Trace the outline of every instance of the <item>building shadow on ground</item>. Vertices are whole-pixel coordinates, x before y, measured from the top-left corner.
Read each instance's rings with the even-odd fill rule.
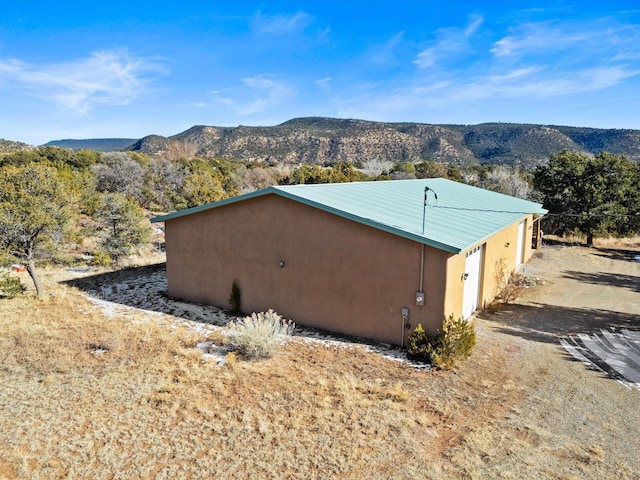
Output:
[[[157,274],[166,275],[166,262],[142,266],[125,268],[96,274],[64,281],[64,284],[77,288],[86,292],[101,291],[105,287],[122,283],[141,284],[152,275]]]
[[[245,316],[223,308],[176,299],[167,295],[166,262],[157,264],[123,269],[109,272],[105,272],[65,281],[64,284],[85,292],[88,296],[129,307],[166,314],[191,321],[223,327],[233,320]],[[306,337],[355,344],[361,344],[381,353],[398,358],[404,358],[404,354],[399,348],[369,339],[344,335],[315,328],[296,325],[294,336]]]
[[[173,314],[176,310],[175,305],[171,305],[172,300],[166,294],[167,285],[166,278],[166,262],[144,266],[127,268],[90,275],[65,281],[64,284],[79,289],[92,297],[126,306],[164,313]]]
[[[634,331],[640,331],[640,314],[623,313],[609,310],[586,308],[575,308],[563,307],[538,303],[533,303],[526,305],[517,304],[500,306],[494,311],[487,310],[480,313],[478,317],[492,322],[495,329],[502,333],[520,337],[537,342],[558,344],[560,338],[576,335],[582,333],[590,333],[602,330],[617,330],[626,329]]]

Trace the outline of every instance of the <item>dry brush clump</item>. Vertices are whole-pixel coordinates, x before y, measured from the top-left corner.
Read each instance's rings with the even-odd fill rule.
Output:
[[[224,345],[245,359],[263,359],[271,357],[282,342],[282,337],[291,334],[295,328],[295,324],[289,320],[284,319],[271,309],[266,312],[254,313],[236,322],[231,322],[227,327],[227,338]]]
[[[496,262],[495,273],[495,279],[497,287],[495,299],[504,304],[509,304],[514,302],[528,286],[527,278],[522,274],[514,270],[510,272],[504,259],[501,259]]]

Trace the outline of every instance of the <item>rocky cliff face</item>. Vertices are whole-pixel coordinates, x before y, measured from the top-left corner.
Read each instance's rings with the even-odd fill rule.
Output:
[[[388,123],[312,117],[296,119],[271,127],[229,127],[195,126],[186,131],[170,137],[148,136],[135,143],[130,149],[153,155],[163,155],[174,145],[186,145],[198,155],[243,160],[250,162],[266,161],[271,162],[330,164],[341,161],[364,162],[379,160],[395,162],[427,160],[457,164],[490,163],[533,165],[547,160],[549,156],[565,148],[593,153],[604,151],[623,155],[640,162],[640,131],[633,130],[596,129],[518,124],[436,125],[413,123]]]

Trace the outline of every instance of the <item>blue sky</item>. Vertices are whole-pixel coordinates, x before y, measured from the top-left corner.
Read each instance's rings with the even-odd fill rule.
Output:
[[[640,3],[633,1],[428,1],[188,1],[22,1],[4,2],[0,19],[0,138],[39,144],[62,138],[142,137],[149,134],[172,135],[198,124],[221,126],[277,124],[295,117],[320,116],[387,121],[471,124],[486,122],[510,122],[614,128],[640,128]]]

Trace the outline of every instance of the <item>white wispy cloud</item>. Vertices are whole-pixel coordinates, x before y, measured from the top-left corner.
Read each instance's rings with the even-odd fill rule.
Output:
[[[544,23],[530,23],[519,26],[514,29],[512,34],[506,36],[495,42],[491,52],[497,57],[534,53],[562,50],[594,40],[599,33],[593,31],[577,30],[575,26],[564,24]]]
[[[55,64],[32,64],[14,59],[0,60],[0,75],[26,89],[36,96],[53,101],[67,108],[82,114],[86,113],[99,104],[116,105],[125,105],[132,102],[145,92],[151,75],[166,74],[167,70],[157,63],[143,58],[136,58],[125,50],[104,50],[92,53],[89,57]]]
[[[614,61],[633,61],[640,60],[640,49],[634,51],[630,50],[622,51],[616,54],[612,59]]]
[[[481,16],[477,15],[475,16],[474,16],[471,22],[464,30],[464,37],[468,37],[472,35],[477,32],[484,22],[484,18]]]
[[[508,33],[492,43],[483,43],[477,39],[486,38],[486,32],[481,32],[484,18],[477,17],[465,27],[441,29],[437,33],[435,43],[418,54],[414,61],[420,72],[410,83],[397,85],[393,88],[366,90],[367,94],[342,104],[356,110],[360,101],[364,111],[378,111],[382,117],[384,111],[414,111],[418,109],[440,108],[446,105],[464,105],[470,102],[488,100],[549,98],[602,91],[639,75],[640,31],[638,26],[620,24],[602,19],[579,22],[575,21],[530,23],[515,25]],[[475,53],[482,56],[482,61],[471,62],[467,61]],[[466,58],[445,63],[443,58]]]
[[[468,82],[457,85],[455,89],[446,94],[451,101],[462,102],[495,98],[546,98],[567,95],[574,95],[597,91],[616,85],[626,79],[640,74],[640,70],[631,70],[616,66],[610,67],[599,67],[575,71],[569,73],[549,74],[541,67],[532,67],[524,69],[520,69],[498,76],[479,77]]]
[[[241,79],[241,85],[231,88],[210,92],[214,97],[216,102],[228,106],[234,110],[237,115],[246,116],[264,112],[268,110],[276,107],[287,101],[292,100],[296,95],[296,90],[283,81],[274,78],[268,75],[263,74],[251,77],[246,77]]]
[[[324,77],[326,78],[319,79],[315,81],[315,84],[320,88],[324,90],[330,90],[331,88],[330,84],[333,78],[329,77]]]
[[[368,60],[380,64],[386,64],[394,61],[395,57],[395,49],[404,41],[405,32],[402,31],[395,34],[388,40],[384,43],[375,45],[371,47],[367,55]]]
[[[527,68],[515,69],[499,75],[481,75],[464,80],[449,80],[399,87],[392,91],[380,91],[362,90],[359,95],[349,98],[342,98],[340,106],[341,114],[365,118],[381,118],[393,112],[405,113],[443,109],[472,105],[477,102],[505,99],[516,101],[531,101],[549,99],[560,96],[592,93],[614,86],[631,77],[640,75],[640,69],[626,69],[619,66],[597,67],[566,73],[551,74],[542,66],[532,66]]]
[[[606,17],[582,21],[549,21],[536,23],[532,22],[516,25],[511,28],[508,34],[494,43],[491,52],[497,57],[521,57],[537,54],[546,54],[562,51],[572,52],[583,55],[595,55],[612,51],[616,52],[619,58],[626,57],[630,59],[637,59],[640,52],[640,25],[622,24],[611,18]]]
[[[270,16],[261,14],[263,12],[258,12],[252,19],[253,28],[260,33],[277,34],[286,34],[303,30],[313,22],[313,17],[305,12],[298,12],[294,14],[288,15],[283,14]]]
[[[7,59],[9,60],[0,61],[0,74],[4,74],[6,78],[7,77],[14,77],[18,76],[21,71],[25,68],[25,63],[17,59]]]
[[[418,68],[423,69],[431,67],[435,65],[437,61],[452,54],[466,52],[470,46],[470,39],[479,29],[485,20],[480,16],[475,16],[469,24],[463,28],[445,28],[441,29],[436,32],[436,40],[433,45],[419,52],[414,61]]]

